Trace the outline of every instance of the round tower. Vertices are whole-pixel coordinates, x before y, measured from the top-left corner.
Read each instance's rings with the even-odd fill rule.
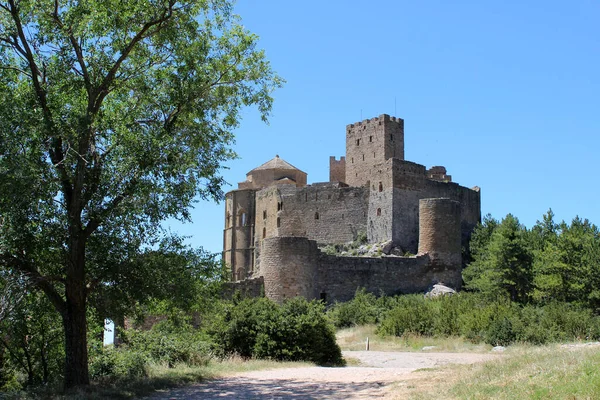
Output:
[[[460,282],[461,264],[461,208],[459,202],[445,198],[430,198],[419,200],[419,245],[418,250],[420,254],[428,253],[434,270],[453,270],[457,272],[458,276],[453,276],[452,280]]]
[[[318,256],[318,250],[316,242],[303,237],[270,237],[261,241],[261,249],[260,272],[264,280],[265,295],[274,301],[281,302],[286,299],[301,296],[309,300],[317,298],[316,288]]]

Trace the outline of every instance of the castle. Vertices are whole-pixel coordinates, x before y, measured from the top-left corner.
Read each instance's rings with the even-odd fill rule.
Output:
[[[350,300],[359,286],[377,294],[413,293],[423,291],[440,282],[459,290],[461,283],[461,248],[467,244],[471,231],[481,219],[479,187],[470,189],[454,183],[444,167],[436,166],[430,168],[404,160],[404,123],[403,119],[384,115],[346,126],[346,156],[339,159],[330,156],[330,182],[307,184],[307,174],[278,157],[250,171],[238,188],[226,193],[223,259],[231,270],[230,288],[252,295],[263,294],[277,301],[296,296],[303,296],[309,299],[320,298],[328,302]],[[354,256],[324,253],[319,247],[347,243],[365,234],[368,244],[387,244],[383,256]],[[394,255],[388,253],[391,247],[395,248]]]

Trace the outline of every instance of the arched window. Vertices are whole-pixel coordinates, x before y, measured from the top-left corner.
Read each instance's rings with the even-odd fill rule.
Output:
[[[318,220],[319,218],[319,213],[317,212],[316,211],[314,216],[315,220]]]
[[[263,228],[263,239],[266,238],[266,228]]]
[[[241,226],[246,226],[248,223],[247,219],[247,215],[246,211],[242,209],[238,211],[238,225]]]
[[[278,216],[277,221],[277,226],[279,229],[280,225],[280,219]]]
[[[379,192],[382,192],[383,191],[383,187],[382,182],[379,182]]]
[[[381,216],[381,208],[378,208],[376,214],[377,212],[377,216]]]
[[[267,217],[267,212],[265,209],[263,212],[263,219],[264,221]]]

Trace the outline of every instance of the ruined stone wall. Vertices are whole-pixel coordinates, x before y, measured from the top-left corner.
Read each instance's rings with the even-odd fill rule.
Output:
[[[223,298],[227,299],[231,299],[237,291],[243,297],[247,297],[251,298],[260,297],[264,295],[264,280],[262,276],[260,277],[252,278],[248,278],[240,281],[234,282],[227,282],[223,283],[222,292]]]
[[[315,284],[318,280],[318,270],[317,265],[319,252],[316,242],[301,237],[270,237],[261,241],[261,271],[264,281],[264,292],[267,297],[275,301],[280,302],[288,298],[300,296],[311,299],[317,298],[317,288]]]
[[[255,190],[235,190],[226,194],[225,207],[225,216],[224,243],[223,259],[231,270],[231,280],[237,280],[244,279],[252,273],[254,262],[253,256],[254,250],[254,234]]]
[[[330,173],[329,182],[346,182],[345,173],[346,175],[346,161],[344,155],[338,161],[334,156],[330,156]]]
[[[346,126],[346,183],[352,186],[364,186],[370,181],[376,165],[380,164],[391,158],[404,159],[404,123],[402,119],[383,114],[377,117]]]

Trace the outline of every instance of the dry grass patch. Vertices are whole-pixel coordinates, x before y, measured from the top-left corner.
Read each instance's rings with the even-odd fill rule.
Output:
[[[431,371],[416,371],[407,379],[395,385],[390,391],[390,398],[403,399],[435,399],[439,398],[454,399],[594,399],[600,398],[600,347],[590,346],[571,348],[564,348],[558,345],[539,347],[517,347],[508,350],[506,356],[499,360],[480,364],[447,366]]]
[[[401,337],[389,336],[380,336],[376,334],[376,325],[363,325],[339,330],[336,334],[337,343],[343,351],[350,351],[365,350],[367,336],[369,339],[369,346],[371,351],[423,351],[423,347],[433,347],[429,351],[440,352],[488,352],[492,347],[485,344],[474,344],[460,337],[447,337],[441,338],[418,336],[420,335],[405,335]]]

